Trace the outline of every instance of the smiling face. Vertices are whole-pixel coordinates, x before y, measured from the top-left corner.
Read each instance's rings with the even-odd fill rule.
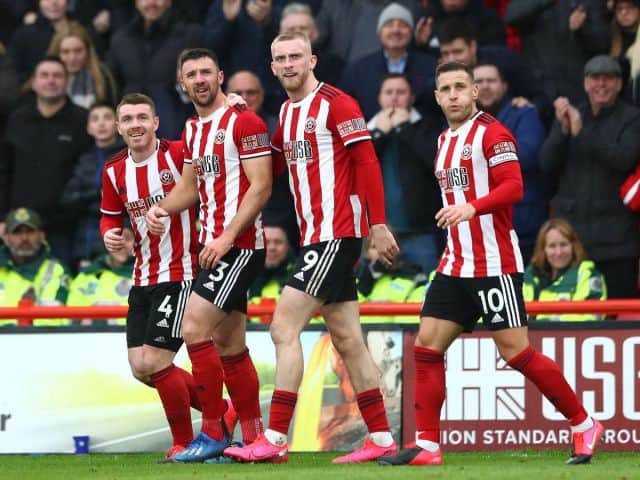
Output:
[[[196,107],[205,108],[212,107],[220,91],[224,78],[223,72],[219,70],[215,62],[210,57],[202,57],[196,59],[188,60],[184,62],[181,68],[181,84],[185,91]]]
[[[608,107],[614,104],[622,88],[622,79],[617,76],[605,74],[597,74],[593,75],[589,75],[584,78],[584,87],[592,107],[595,111],[603,108]]]
[[[572,242],[556,228],[552,228],[545,234],[545,243],[544,250],[546,259],[550,266],[554,277],[560,271],[568,267],[571,263],[574,256],[574,250]]]
[[[132,152],[144,154],[151,152],[155,149],[156,139],[156,133],[159,124],[159,120],[151,106],[145,103],[138,104],[127,104],[121,105],[118,109],[118,131],[129,148]]]
[[[297,96],[302,95],[308,85],[309,79],[316,62],[316,57],[312,55],[309,43],[299,38],[295,38],[288,40],[274,41],[271,48],[272,54],[271,68],[273,73],[278,79],[284,88],[290,96]]]
[[[412,29],[407,23],[399,19],[392,19],[384,24],[381,29],[379,36],[382,47],[386,50],[405,50],[408,48],[412,38]]]
[[[437,103],[441,108],[446,118],[449,125],[452,129],[456,129],[470,118],[476,111],[476,101],[478,97],[478,89],[473,80],[465,70],[444,71],[436,78],[436,89],[435,94]]]

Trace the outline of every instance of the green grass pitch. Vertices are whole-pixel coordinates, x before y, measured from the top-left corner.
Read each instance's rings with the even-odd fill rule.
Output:
[[[567,451],[513,451],[485,453],[445,453],[445,465],[441,467],[383,467],[376,464],[344,465],[332,465],[330,461],[336,454],[322,454],[303,453],[291,454],[288,463],[279,465],[259,464],[206,465],[162,464],[154,463],[162,454],[26,455],[0,455],[0,480],[68,480],[77,479],[100,480],[143,479],[201,480],[214,478],[224,480],[279,480],[288,479],[303,480],[418,479],[460,479],[495,480],[508,479],[527,480],[572,479],[589,480],[634,479],[640,476],[640,455],[635,452],[599,452],[590,465],[566,466]]]

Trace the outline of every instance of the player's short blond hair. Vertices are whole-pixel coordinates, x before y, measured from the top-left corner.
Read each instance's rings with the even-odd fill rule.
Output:
[[[274,47],[277,43],[287,41],[296,40],[300,40],[305,48],[309,54],[312,54],[312,50],[311,43],[308,37],[305,33],[296,31],[289,32],[285,32],[280,34],[272,41],[271,46],[271,52],[273,57]]]

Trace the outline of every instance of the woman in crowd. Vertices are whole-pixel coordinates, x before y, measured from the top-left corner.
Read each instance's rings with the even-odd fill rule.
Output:
[[[544,223],[540,228],[531,261],[525,271],[524,278],[524,296],[526,301],[586,300],[591,299],[605,300],[607,297],[605,281],[593,262],[587,259],[587,253],[574,228],[570,223],[563,219],[553,218]],[[600,320],[600,316],[592,314],[565,314],[559,315],[543,314],[537,316],[537,320],[583,321],[588,320]]]

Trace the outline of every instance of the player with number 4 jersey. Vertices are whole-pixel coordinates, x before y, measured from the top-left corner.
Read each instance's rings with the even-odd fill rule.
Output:
[[[134,233],[134,286],[130,289],[126,327],[128,358],[133,374],[138,380],[157,389],[172,433],[173,443],[164,460],[171,461],[175,452],[180,451],[193,440],[190,407],[201,408],[195,392],[196,385],[191,374],[174,365],[173,360],[182,343],[181,323],[195,273],[196,249],[195,212],[192,207],[169,221],[165,233],[160,237],[149,235],[145,218],[148,209],[167,195],[182,177],[183,165],[182,142],[172,142],[156,137],[158,122],[153,101],[145,95],[133,93],[124,96],[117,109],[117,121],[118,129],[128,148],[117,154],[105,164],[103,172],[100,226],[106,248],[113,253],[126,247],[122,232],[124,215],[128,214]]]
[[[523,266],[517,238],[512,226],[512,205],[522,199],[523,187],[516,142],[511,133],[492,116],[477,109],[478,86],[474,83],[472,70],[466,64],[452,62],[439,65],[436,71],[436,98],[450,126],[441,134],[434,166],[444,205],[436,214],[437,226],[448,230],[448,241],[436,274],[428,289],[421,313],[421,323],[414,347],[415,379],[416,446],[395,455],[382,457],[379,462],[384,465],[441,465],[443,461],[440,446],[440,416],[446,393],[444,354],[453,341],[463,332],[472,332],[479,317],[491,332],[499,354],[510,367],[519,371],[569,420],[573,436],[574,450],[567,464],[589,463],[604,430],[597,420],[589,416],[556,363],[529,345],[527,323],[522,288]]]

